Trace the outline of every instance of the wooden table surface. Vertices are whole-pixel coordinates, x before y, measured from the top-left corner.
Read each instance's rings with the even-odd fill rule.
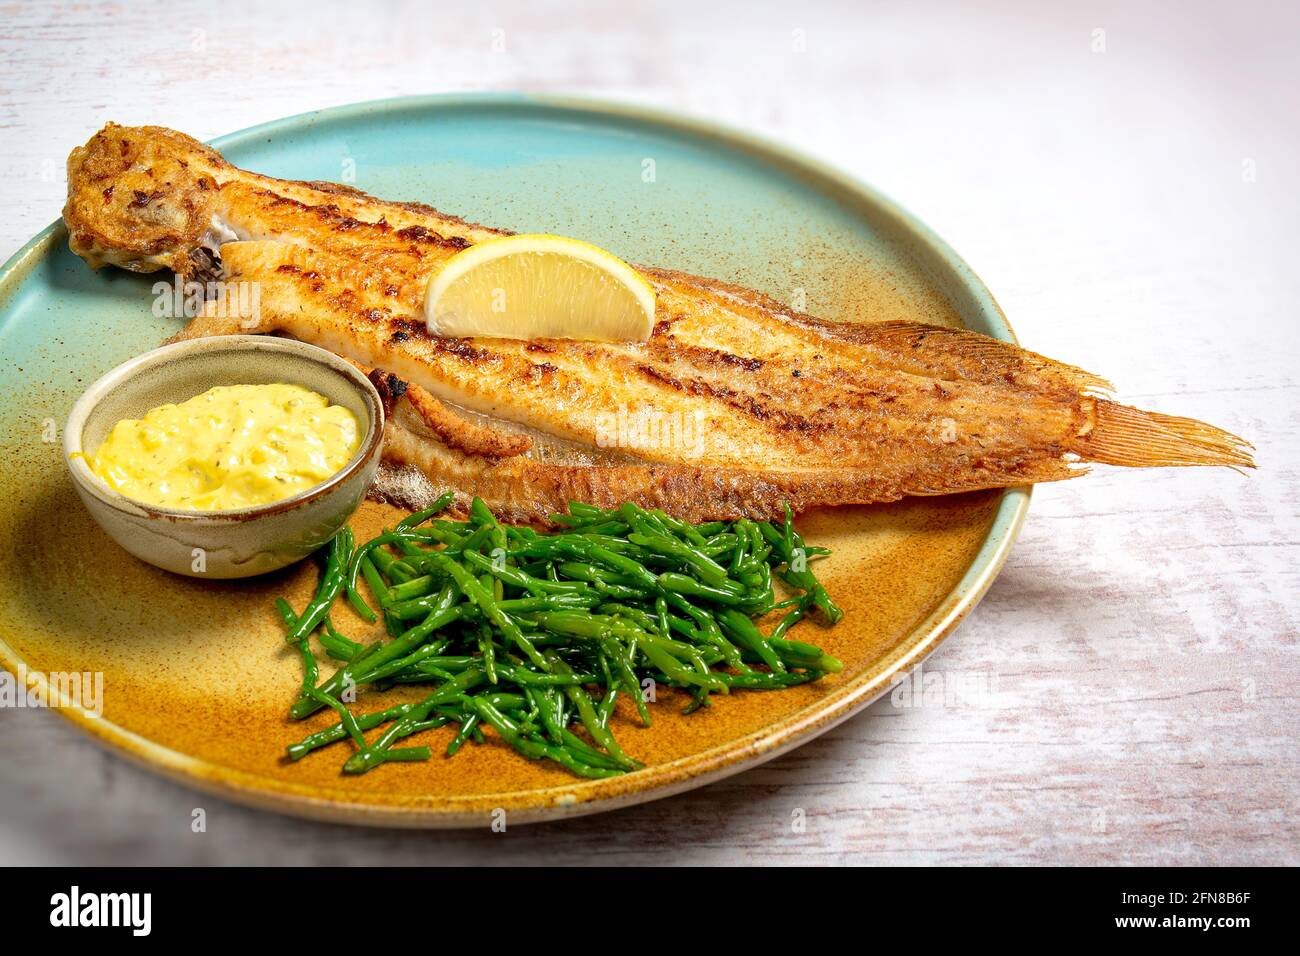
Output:
[[[563,824],[455,834],[355,830],[270,816],[187,791],[109,755],[50,712],[0,710],[0,863],[908,863],[1300,863],[1297,620],[1300,271],[1294,263],[1300,218],[1300,73],[1292,50],[1299,18],[1279,5],[1089,3],[1048,13],[1031,3],[998,3],[978,15],[958,5],[738,4],[733,15],[705,5],[501,4],[197,2],[174,0],[162,14],[132,3],[0,3],[0,259],[60,214],[66,153],[107,120],[170,125],[204,138],[303,110],[384,96],[449,90],[512,89],[589,94],[672,108],[755,130],[808,151],[884,189],[946,237],[993,289],[1026,346],[1108,374],[1124,397],[1158,410],[1207,418],[1258,445],[1259,471],[1098,472],[1084,481],[1039,487],[1019,543],[992,591],[925,669],[949,692],[907,708],[886,698],[822,738],[757,769],[682,797]],[[207,810],[207,833],[190,832],[193,808]]]

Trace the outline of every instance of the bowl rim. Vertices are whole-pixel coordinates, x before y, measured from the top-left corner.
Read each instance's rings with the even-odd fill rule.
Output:
[[[374,384],[352,362],[323,348],[293,339],[253,334],[198,337],[171,342],[128,359],[93,382],[74,403],[64,429],[64,459],[76,485],[105,505],[123,514],[180,523],[234,524],[288,511],[328,493],[358,473],[381,448],[385,419],[384,405]],[[181,356],[212,352],[257,352],[261,351],[282,352],[298,355],[337,372],[360,393],[370,413],[368,427],[356,451],[344,466],[325,480],[290,497],[247,508],[203,511],[159,507],[134,499],[111,488],[89,466],[83,444],[85,422],[104,397],[135,375]]]

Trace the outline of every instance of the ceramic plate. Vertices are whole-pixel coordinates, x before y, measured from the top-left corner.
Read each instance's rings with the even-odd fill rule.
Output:
[[[65,231],[56,223],[14,256],[0,274],[0,530],[0,659],[35,688],[56,672],[103,674],[102,713],[66,705],[56,711],[115,750],[175,779],[246,803],[307,816],[370,824],[444,827],[485,825],[499,807],[513,823],[589,813],[665,796],[741,771],[797,745],[848,717],[887,690],[893,677],[931,652],[987,589],[1010,548],[1028,503],[1027,488],[810,512],[800,523],[809,541],[835,550],[818,572],[847,614],[834,629],[806,623],[808,638],[846,662],[844,673],[781,693],[739,693],[686,717],[678,694],[660,694],[649,730],[616,713],[620,741],[647,769],[607,781],[582,781],[551,765],[526,762],[496,740],[421,764],[389,766],[361,777],[343,777],[336,749],[288,765],[284,745],[331,721],[322,714],[300,725],[285,716],[300,679],[300,662],[283,641],[272,601],[282,593],[302,607],[315,583],[311,562],[252,582],[207,582],[172,576],[136,561],[103,535],[79,503],[60,459],[60,428],[80,391],[111,366],[155,346],[179,326],[152,314],[152,284],[167,277],[91,271],[67,250]],[[1012,342],[1012,332],[987,290],[956,255],[917,221],[872,190],[779,147],[700,123],[630,108],[584,102],[495,96],[408,99],[350,106],[281,120],[214,141],[229,160],[248,169],[292,179],[346,181],[383,198],[424,201],[472,220],[522,231],[569,234],[597,243],[625,258],[740,282],[827,318],[850,322],[905,318],[966,327]],[[360,539],[395,519],[393,509],[368,502],[353,522]]]

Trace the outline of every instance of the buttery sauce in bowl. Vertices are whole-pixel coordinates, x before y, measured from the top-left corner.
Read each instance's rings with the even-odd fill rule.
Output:
[[[147,504],[172,509],[215,511],[248,508],[280,501],[312,488],[339,471],[356,453],[362,438],[360,425],[354,412],[299,384],[220,385],[179,404],[166,404],[151,409],[142,418],[120,420],[88,461],[92,471],[116,492]]]
[[[107,535],[139,559],[174,573],[205,578],[241,578],[275,570],[303,558],[327,542],[352,515],[372,484],[382,449],[384,410],[380,396],[366,374],[345,359],[306,343],[268,336],[229,335],[182,340],[133,358],[102,376],[76,401],[64,430],[65,461],[78,496]]]

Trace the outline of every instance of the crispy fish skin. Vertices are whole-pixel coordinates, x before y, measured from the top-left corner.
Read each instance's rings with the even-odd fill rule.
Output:
[[[1253,466],[1246,442],[1204,423],[1127,408],[1100,396],[1109,384],[1087,372],[972,332],[907,322],[844,326],[794,312],[759,293],[712,280],[656,269],[639,270],[656,290],[656,329],[646,344],[447,338],[428,335],[421,310],[427,281],[458,250],[503,233],[450,217],[421,204],[382,202],[343,185],[281,181],[238,170],[209,148],[170,129],[108,126],[69,158],[69,199],[65,211],[72,249],[94,267],[109,263],[137,271],[167,268],[192,277],[218,259],[227,284],[256,283],[260,298],[253,316],[212,301],[182,336],[252,332],[285,334],[329,348],[402,383],[386,433],[385,455],[464,495],[478,494],[511,519],[540,520],[575,499],[609,506],[628,499],[695,519],[776,515],[786,501],[794,507],[874,502],[1070,478],[1086,470],[1077,464]]]

